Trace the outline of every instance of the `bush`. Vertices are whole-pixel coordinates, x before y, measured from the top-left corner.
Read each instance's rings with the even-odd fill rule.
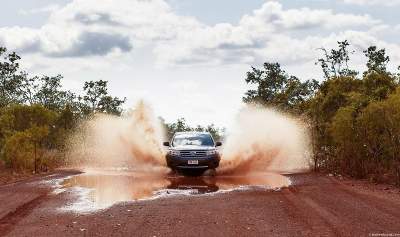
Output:
[[[3,148],[3,156],[7,166],[14,169],[19,171],[26,170],[34,170],[34,155],[33,157],[34,149],[34,145],[32,144],[30,134],[27,132],[17,132],[11,136],[7,138],[5,144]]]

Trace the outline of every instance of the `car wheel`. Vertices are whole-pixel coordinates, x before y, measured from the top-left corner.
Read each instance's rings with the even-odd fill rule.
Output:
[[[207,176],[216,176],[217,172],[216,173],[216,169],[212,168],[214,169],[209,169],[205,171],[204,175]]]

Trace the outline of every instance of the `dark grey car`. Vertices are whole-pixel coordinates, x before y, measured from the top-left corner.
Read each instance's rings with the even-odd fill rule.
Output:
[[[173,137],[170,142],[164,142],[164,146],[168,146],[168,150],[166,157],[167,164],[172,170],[183,171],[192,170],[196,170],[199,172],[203,172],[208,169],[216,169],[219,165],[220,159],[220,155],[217,149],[217,147],[222,145],[221,142],[215,142],[210,133],[206,132],[177,132]]]

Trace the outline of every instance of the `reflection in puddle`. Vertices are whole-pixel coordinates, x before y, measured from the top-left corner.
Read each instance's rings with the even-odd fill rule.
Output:
[[[268,188],[278,188],[290,185],[290,181],[287,177],[277,174],[272,173],[246,176],[214,176],[188,177],[176,175],[167,175],[163,176],[157,175],[151,175],[129,172],[116,172],[112,173],[108,172],[90,172],[84,174],[72,177],[64,181],[62,184],[64,188],[79,188],[88,191],[87,197],[94,209],[105,208],[110,206],[118,202],[147,199],[170,194],[201,194],[227,190],[232,190],[247,187],[251,188],[257,186]]]

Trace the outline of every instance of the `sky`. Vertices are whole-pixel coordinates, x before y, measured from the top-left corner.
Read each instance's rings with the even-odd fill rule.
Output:
[[[128,98],[124,108],[132,108],[141,99],[147,101],[158,115],[170,122],[183,117],[192,125],[214,123],[219,126],[228,126],[242,105],[242,96],[250,87],[244,80],[252,66],[259,67],[265,62],[279,62],[288,73],[303,79],[322,79],[321,69],[315,63],[321,52],[318,48],[324,47],[328,49],[335,47],[336,42],[347,39],[355,52],[351,57],[351,67],[360,71],[364,70],[366,61],[362,51],[372,45],[385,48],[391,59],[389,68],[394,71],[400,63],[400,0],[383,1],[375,0],[287,0],[277,1],[255,0],[39,0],[2,0],[0,11],[0,44],[22,55],[22,68],[33,75],[55,75],[60,74],[64,76],[63,86],[80,94],[84,81],[103,79],[109,81],[111,95]]]

